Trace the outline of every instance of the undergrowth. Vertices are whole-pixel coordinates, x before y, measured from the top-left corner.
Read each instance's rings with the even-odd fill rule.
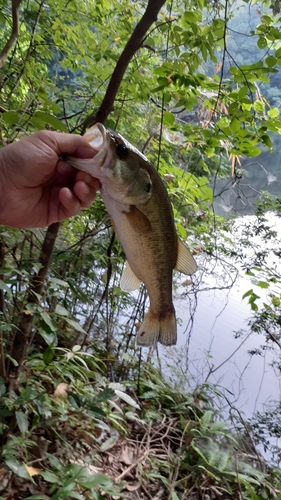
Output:
[[[16,389],[7,388],[3,379],[0,380],[1,452],[0,475],[0,499],[57,500],[68,498],[99,500],[112,498],[181,500],[186,499],[241,499],[280,498],[280,471],[275,469],[243,449],[243,440],[215,411],[210,390],[190,393],[175,386],[149,364],[143,364],[137,388],[134,382],[124,381],[120,383],[110,382],[104,375],[104,363],[75,345],[72,350],[47,348],[43,354],[32,354],[22,372]]]

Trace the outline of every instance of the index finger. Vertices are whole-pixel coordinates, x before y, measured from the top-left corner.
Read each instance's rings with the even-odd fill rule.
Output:
[[[55,147],[54,150],[58,155],[67,154],[80,158],[85,159],[94,157],[96,153],[92,147],[89,144],[82,136],[74,134],[70,134],[55,132],[51,132],[47,131],[49,139]]]

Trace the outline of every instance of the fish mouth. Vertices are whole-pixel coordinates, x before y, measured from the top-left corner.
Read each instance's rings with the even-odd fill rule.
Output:
[[[85,139],[97,153],[93,160],[95,167],[102,167],[105,161],[107,153],[109,146],[109,137],[106,129],[101,123],[97,123],[86,132],[84,136]]]
[[[103,171],[106,166],[110,163],[112,156],[110,148],[110,138],[105,128],[102,124],[98,123],[88,130],[84,136],[83,136],[88,143],[89,143],[96,155],[92,158],[87,159],[75,158],[67,155],[65,159],[68,163],[77,169],[85,172],[96,178],[101,179],[104,175]]]

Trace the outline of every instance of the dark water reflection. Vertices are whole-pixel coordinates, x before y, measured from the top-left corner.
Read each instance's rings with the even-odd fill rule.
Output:
[[[255,212],[255,204],[257,200],[261,199],[263,190],[271,194],[279,197],[281,194],[281,142],[279,137],[274,140],[274,153],[270,153],[266,150],[259,156],[255,158],[248,158],[241,161],[241,167],[237,166],[237,171],[238,175],[234,178],[222,179],[213,179],[212,184],[214,192],[214,205],[216,213],[223,216],[238,215],[253,215]]]
[[[269,400],[279,400],[281,392],[280,378],[272,365],[273,360],[280,358],[279,348],[262,351],[260,355],[251,355],[250,352],[255,350],[265,343],[265,339],[260,335],[251,331],[248,324],[253,313],[247,299],[242,299],[244,293],[252,288],[260,297],[256,304],[261,307],[271,290],[261,288],[255,285],[242,269],[238,268],[237,275],[229,261],[229,268],[213,258],[208,260],[202,255],[199,259],[199,269],[196,275],[197,284],[202,291],[198,293],[195,300],[192,292],[188,293],[185,287],[179,287],[175,301],[177,316],[180,321],[177,346],[172,348],[160,348],[160,357],[186,380],[191,388],[206,382],[216,384],[221,392],[226,395],[225,406],[229,406],[229,402],[242,411],[246,418],[250,418],[256,410],[262,411]],[[268,219],[281,238],[281,220],[269,212]],[[276,266],[281,274],[281,260],[271,251],[266,265]],[[247,216],[238,220],[239,225],[253,221],[255,217]],[[264,244],[257,238],[255,245]],[[279,248],[277,240],[275,247]],[[236,336],[239,331],[241,336]]]

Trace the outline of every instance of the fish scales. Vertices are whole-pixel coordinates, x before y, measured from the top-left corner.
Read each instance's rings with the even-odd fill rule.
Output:
[[[135,289],[142,281],[147,289],[151,304],[137,335],[137,345],[146,346],[156,345],[158,341],[165,345],[172,345],[176,343],[177,337],[175,313],[172,297],[172,275],[175,268],[187,274],[193,274],[196,269],[196,263],[187,249],[177,237],[171,204],[166,189],[160,176],[144,155],[127,142],[120,134],[108,131],[100,124],[95,124],[84,136],[98,153],[93,159],[87,160],[68,158],[68,162],[78,169],[86,171],[100,180],[102,197],[126,256],[127,260],[121,282],[121,287],[129,291]]]
[[[151,311],[156,315],[163,316],[166,310],[173,310],[172,297],[172,271],[176,265],[177,255],[177,237],[174,225],[170,226],[167,222],[172,216],[170,205],[161,203],[157,196],[152,194],[151,198],[145,205],[136,207],[132,205],[128,212],[125,206],[118,203],[110,207],[110,199],[106,204],[118,237],[122,243],[123,248],[131,268],[137,277],[146,285],[151,302],[150,307]],[[152,183],[154,186],[154,180],[152,177]]]

